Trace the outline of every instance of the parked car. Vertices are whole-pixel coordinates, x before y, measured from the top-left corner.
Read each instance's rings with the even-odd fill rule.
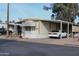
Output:
[[[8,32],[7,31],[5,28],[0,28],[0,35],[4,35]],[[9,30],[9,34],[13,32]]]
[[[1,35],[6,34],[6,30],[4,28],[0,28],[0,33]]]
[[[59,37],[60,39],[61,35],[63,37],[67,37],[67,33],[63,31],[62,30],[62,34],[60,30],[55,30],[50,32],[49,31],[48,35],[50,38],[53,37]]]

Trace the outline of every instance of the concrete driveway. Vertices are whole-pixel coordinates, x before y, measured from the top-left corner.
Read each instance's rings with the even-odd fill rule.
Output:
[[[25,42],[12,40],[8,40],[4,39],[5,40],[1,39],[0,40],[0,55],[5,56],[79,56],[79,48],[77,47],[64,46],[52,44],[47,44],[39,43],[29,42]]]

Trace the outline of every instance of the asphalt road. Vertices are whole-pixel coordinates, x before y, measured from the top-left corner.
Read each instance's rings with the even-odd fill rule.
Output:
[[[57,45],[43,44],[36,43],[26,42],[20,42],[12,40],[1,40],[0,38],[0,56],[79,56],[79,48],[77,47],[61,46]]]

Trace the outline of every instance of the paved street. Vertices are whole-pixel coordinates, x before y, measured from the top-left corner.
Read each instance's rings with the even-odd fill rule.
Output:
[[[0,39],[0,55],[3,55],[8,56],[6,55],[13,56],[79,56],[79,48],[77,47],[61,46],[59,45],[49,44],[44,44],[40,43],[42,44],[38,43],[26,42],[20,42],[22,41],[18,42],[20,41],[10,40],[4,40]]]

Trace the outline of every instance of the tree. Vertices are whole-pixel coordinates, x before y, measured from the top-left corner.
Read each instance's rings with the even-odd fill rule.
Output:
[[[56,19],[61,20],[72,22],[74,22],[74,21],[77,15],[78,16],[79,15],[78,6],[78,4],[76,3],[55,3],[51,6],[53,6],[52,10],[53,11],[51,12],[56,14]]]
[[[48,11],[48,10],[52,8],[50,7],[48,7],[44,5],[43,8],[43,9]]]
[[[52,10],[53,6],[52,2],[49,7],[44,5],[43,8],[44,10],[49,11],[47,10]],[[54,19],[55,14],[53,12],[51,15],[51,19]]]

